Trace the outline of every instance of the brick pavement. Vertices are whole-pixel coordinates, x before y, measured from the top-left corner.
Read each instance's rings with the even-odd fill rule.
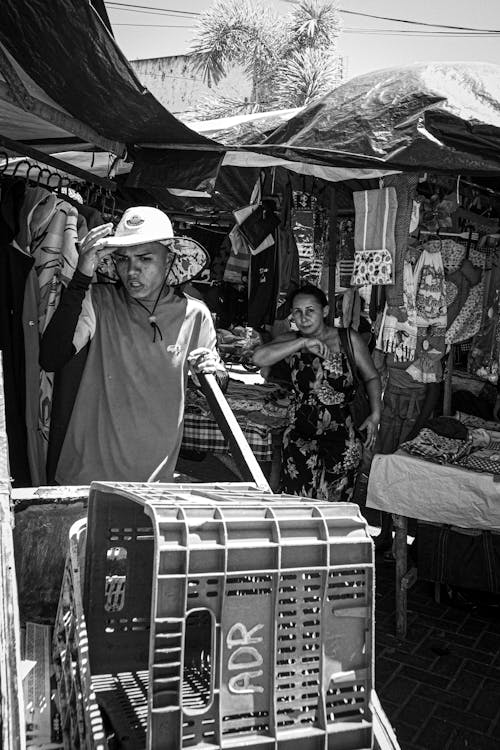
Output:
[[[420,581],[408,592],[408,634],[406,640],[398,641],[394,634],[394,564],[377,555],[376,620],[376,688],[383,707],[396,732],[402,750],[500,750],[500,598],[485,597],[472,592],[464,592],[469,600],[448,599],[439,604],[434,601],[432,584]]]

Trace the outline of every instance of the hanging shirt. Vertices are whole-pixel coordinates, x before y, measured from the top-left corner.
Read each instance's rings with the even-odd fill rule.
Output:
[[[72,340],[77,352],[91,339],[86,364],[57,467],[56,480],[59,484],[86,484],[94,480],[117,481],[146,481],[165,456],[169,458],[157,480],[171,482],[182,439],[184,397],[188,373],[188,354],[197,347],[215,348],[216,335],[208,308],[200,301],[187,297],[179,297],[171,290],[159,302],[155,310],[155,316],[163,337],[153,342],[153,333],[146,311],[123,291],[111,285],[95,285],[88,293]]]

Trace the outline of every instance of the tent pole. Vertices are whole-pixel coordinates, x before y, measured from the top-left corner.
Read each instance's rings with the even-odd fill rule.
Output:
[[[336,190],[335,185],[330,185],[330,192],[329,211],[328,218],[329,216],[328,263],[328,289],[329,311],[327,319],[328,325],[332,326],[334,325],[336,305],[335,296],[335,282],[336,264],[337,242],[337,213]]]
[[[454,361],[454,348],[452,344],[447,358],[445,372],[444,390],[443,399],[443,416],[451,416],[452,388],[453,369]]]

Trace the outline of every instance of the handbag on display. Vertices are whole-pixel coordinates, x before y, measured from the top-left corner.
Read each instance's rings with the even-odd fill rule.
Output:
[[[354,262],[354,266],[351,279],[351,285],[356,287],[372,285],[388,285],[392,284],[392,258],[389,250],[360,250],[355,252]]]
[[[356,191],[353,194],[355,209],[355,245],[354,266],[351,282],[351,286],[384,285],[391,285],[393,281],[393,259],[395,251],[395,222],[397,207],[397,194],[393,187],[374,190]]]

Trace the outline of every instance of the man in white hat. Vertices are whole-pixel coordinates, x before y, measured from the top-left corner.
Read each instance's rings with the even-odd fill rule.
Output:
[[[179,293],[175,288],[203,269],[208,257],[202,247],[188,239],[174,238],[170,219],[161,211],[150,206],[126,209],[114,235],[112,223],[91,230],[80,244],[78,266],[43,336],[40,352],[40,363],[44,370],[58,372],[73,356],[89,345],[87,358],[57,465],[55,480],[60,484],[86,484],[93,480],[126,481],[147,481],[160,464],[161,469],[154,478],[171,482],[181,444],[185,393],[189,363],[196,372],[219,374],[221,381],[227,377],[216,351],[216,336],[210,312],[204,303]],[[90,284],[98,265],[111,254],[121,284]]]

